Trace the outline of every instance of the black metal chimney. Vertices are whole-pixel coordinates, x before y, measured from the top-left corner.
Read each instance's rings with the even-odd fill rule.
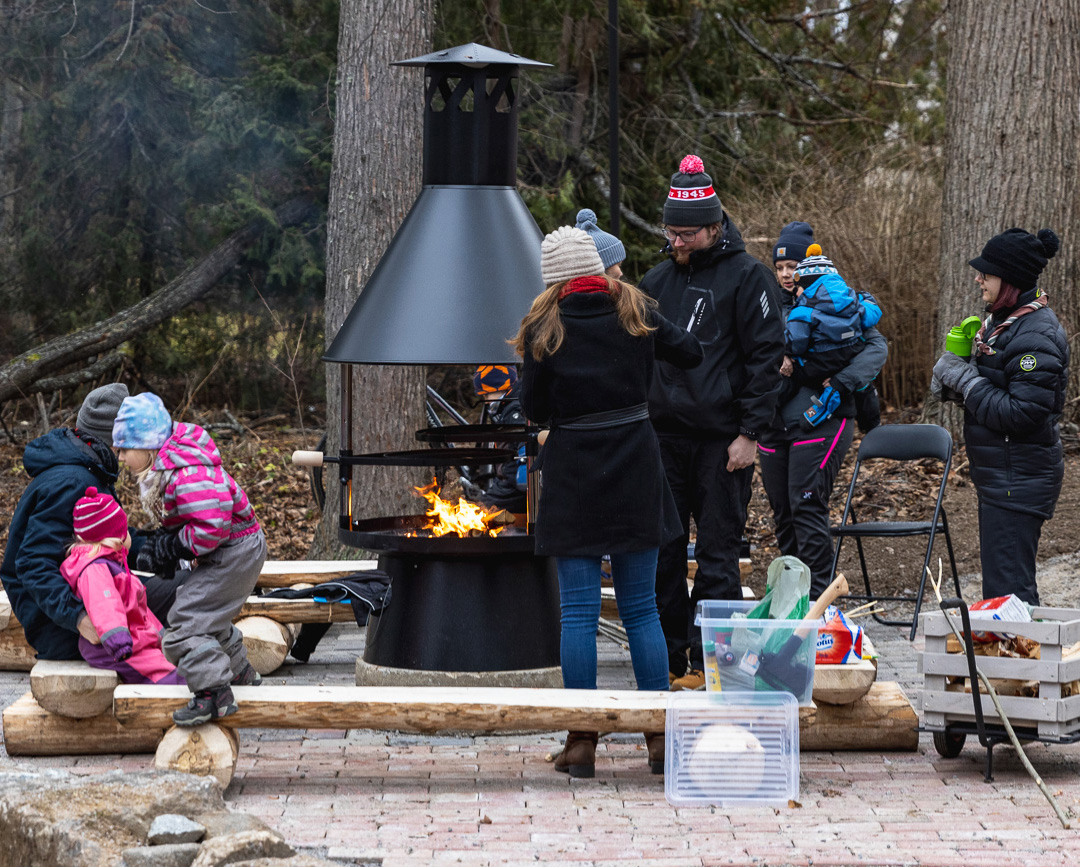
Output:
[[[340,329],[323,360],[342,363],[403,364],[512,363],[518,359],[505,341],[517,331],[520,321],[543,286],[540,268],[540,231],[516,189],[518,110],[516,80],[520,66],[545,67],[542,63],[473,43],[402,61],[393,65],[426,67],[423,189]]]

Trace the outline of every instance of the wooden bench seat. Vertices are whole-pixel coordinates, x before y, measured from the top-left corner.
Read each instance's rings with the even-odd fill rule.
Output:
[[[294,728],[363,729],[433,733],[445,731],[499,732],[531,731],[596,730],[607,732],[638,732],[663,729],[669,693],[626,690],[575,690],[481,687],[417,687],[282,686],[234,687],[240,710],[219,723],[228,728]],[[800,708],[800,740],[803,750],[877,749],[914,750],[918,745],[917,715],[898,683],[879,681],[858,701],[848,705]],[[159,728],[170,725],[170,713],[185,704],[190,695],[184,687],[121,685],[114,690],[113,711],[118,722],[143,728]]]

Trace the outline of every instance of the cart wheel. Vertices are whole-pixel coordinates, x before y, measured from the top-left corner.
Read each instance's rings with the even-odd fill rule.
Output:
[[[966,741],[966,734],[960,734],[947,730],[943,732],[933,732],[933,739],[934,745],[937,751],[942,757],[949,758],[954,758],[960,755]]]

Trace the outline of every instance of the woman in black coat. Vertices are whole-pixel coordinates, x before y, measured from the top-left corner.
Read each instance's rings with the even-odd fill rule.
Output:
[[[1036,279],[1060,246],[1057,236],[1047,228],[1034,235],[1015,227],[990,239],[979,257],[970,260],[989,313],[974,342],[971,360],[946,352],[935,365],[932,389],[940,395],[942,385],[957,395],[965,409],[965,438],[972,481],[978,494],[983,596],[991,598],[1013,593],[1026,602],[1039,604],[1034,565],[1043,522],[1052,517],[1062,484],[1064,464],[1058,421],[1064,406],[1068,374],[1069,350],[1066,335]]]
[[[561,656],[565,688],[596,689],[596,632],[600,613],[601,557],[610,554],[614,587],[639,689],[667,689],[667,650],[655,603],[655,577],[658,546],[682,532],[678,514],[661,462],[658,443],[649,420],[647,398],[655,357],[686,368],[700,363],[703,351],[695,338],[658,315],[652,300],[635,287],[604,275],[604,266],[588,233],[564,226],[543,239],[542,272],[547,289],[535,300],[514,341],[522,360],[522,404],[529,419],[551,426],[541,453],[542,485],[536,525],[536,553],[556,557],[562,610]],[[597,732],[571,732],[555,767],[574,776],[593,776]],[[663,733],[645,733],[653,773],[663,772]]]

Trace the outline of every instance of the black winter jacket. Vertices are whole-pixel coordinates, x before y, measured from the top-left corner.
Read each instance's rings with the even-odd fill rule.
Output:
[[[650,412],[656,432],[731,438],[741,432],[760,436],[772,422],[781,385],[779,370],[785,347],[778,286],[769,269],[747,253],[738,229],[724,213],[722,239],[711,248],[692,252],[688,265],[680,266],[671,258],[649,270],[640,287],[658,300],[661,313],[679,328],[690,332],[703,344],[704,363],[688,372],[667,363],[659,363],[649,395]]]
[[[981,499],[1003,508],[1051,519],[1065,473],[1058,421],[1063,410],[1068,376],[1069,350],[1065,332],[1051,308],[1043,308],[1024,315],[1005,330],[994,343],[994,355],[976,354],[975,360],[980,376],[970,387],[965,400],[965,438],[972,480]],[[1036,289],[1020,296],[1018,307],[1034,299]],[[1008,316],[1008,311],[995,314],[997,323]]]
[[[92,438],[82,439],[70,429],[58,428],[29,443],[24,451],[23,464],[32,480],[18,502],[11,520],[8,541],[0,571],[0,576],[16,617],[23,627],[28,642],[36,650],[38,659],[79,659],[77,624],[85,610],[58,569],[73,538],[73,508],[89,485],[115,496],[114,485],[118,475],[118,461],[108,446]]]
[[[527,347],[522,368],[522,404],[530,420],[550,424],[551,430],[539,457],[542,484],[536,527],[536,552],[543,555],[584,556],[635,552],[659,546],[682,532],[681,521],[662,466],[657,438],[647,418],[614,427],[585,430],[561,428],[560,423],[595,413],[631,408],[646,402],[656,358],[683,368],[701,363],[701,347],[693,337],[655,313],[656,330],[646,337],[632,337],[620,324],[608,293],[574,293],[559,302],[566,338],[558,350],[537,363]]]

